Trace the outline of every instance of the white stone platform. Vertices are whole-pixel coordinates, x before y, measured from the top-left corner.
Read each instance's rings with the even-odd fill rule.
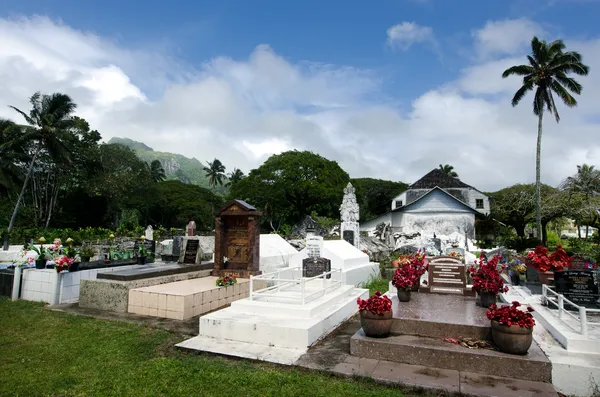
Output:
[[[180,347],[222,354],[268,361],[284,364],[292,364],[316,342],[327,335],[356,313],[358,309],[356,301],[358,297],[364,298],[368,297],[368,290],[355,288],[349,285],[343,285],[306,304],[288,303],[286,298],[295,295],[294,291],[280,291],[281,299],[270,297],[257,300],[244,299],[232,302],[231,307],[200,317],[200,335],[176,345]],[[322,288],[323,280],[314,280],[307,284],[306,290]],[[307,285],[313,282],[313,287]]]
[[[247,297],[249,293],[249,279],[239,279],[237,284],[230,286],[222,287],[216,286],[217,277],[210,276],[139,288],[129,289],[128,312],[132,313],[172,319],[183,320],[209,312],[225,306],[237,300]]]

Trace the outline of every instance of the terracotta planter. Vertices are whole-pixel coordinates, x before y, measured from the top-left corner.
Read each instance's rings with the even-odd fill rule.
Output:
[[[397,293],[398,299],[401,302],[409,302],[410,300],[411,294],[411,290],[397,289]]]
[[[510,326],[499,324],[496,320],[491,320],[492,336],[495,344],[501,352],[512,354],[517,354],[522,355],[526,354],[532,343],[533,339],[532,335],[533,327],[529,328],[517,326]]]
[[[367,310],[363,310],[359,312],[360,316],[361,326],[365,335],[368,337],[379,338],[387,337],[389,335],[393,321],[392,316],[392,311],[387,312],[381,315],[374,314]]]
[[[539,279],[541,284],[549,284],[549,280],[554,277],[554,272],[550,271],[543,272],[539,271],[538,272]]]
[[[483,291],[478,293],[479,295],[479,303],[481,307],[487,308],[493,304],[497,304],[497,295],[493,293],[485,291]]]

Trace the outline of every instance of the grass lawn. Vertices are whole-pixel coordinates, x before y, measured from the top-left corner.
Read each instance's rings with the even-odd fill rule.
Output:
[[[22,301],[13,302],[5,298],[0,298],[0,370],[2,377],[0,384],[0,396],[245,396],[395,396],[424,396],[396,388],[378,385],[367,379],[346,379],[296,368],[224,358],[207,354],[196,354],[178,350],[172,346],[185,338],[166,331],[137,326],[133,324],[101,320],[51,311],[44,308],[41,303]]]

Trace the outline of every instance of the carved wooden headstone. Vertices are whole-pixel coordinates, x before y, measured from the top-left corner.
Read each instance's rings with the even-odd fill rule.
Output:
[[[212,274],[214,276],[232,275],[236,277],[246,278],[252,275],[257,275],[261,273],[259,269],[260,247],[260,239],[259,218],[262,214],[257,209],[241,200],[233,200],[222,209],[215,220],[215,253],[214,268]]]

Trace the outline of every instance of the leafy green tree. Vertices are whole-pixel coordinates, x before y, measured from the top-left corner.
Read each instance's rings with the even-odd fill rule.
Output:
[[[231,197],[245,200],[263,210],[264,214],[263,220],[268,223],[272,230],[277,231],[281,225],[292,225],[314,211],[319,215],[331,218],[339,218],[339,207],[342,201],[344,187],[349,181],[349,175],[335,162],[308,151],[298,151],[294,150],[271,156],[259,167],[250,171],[249,175],[232,186],[230,193]]]
[[[229,187],[243,179],[245,177],[244,173],[240,169],[234,168],[232,172],[228,174],[228,178],[229,180],[226,185],[227,186]]]
[[[16,185],[22,181],[22,169],[21,165],[28,159],[23,143],[20,139],[21,132],[18,126],[10,120],[0,119],[0,189],[7,193],[15,189]]]
[[[166,178],[165,171],[160,161],[158,160],[153,160],[148,166],[148,170],[150,174],[151,178],[154,182],[160,182],[165,180]]]
[[[42,151],[46,151],[52,158],[67,161],[70,157],[70,151],[63,141],[64,136],[69,129],[73,127],[73,121],[72,114],[77,106],[66,94],[55,93],[51,95],[43,95],[37,92],[30,99],[32,108],[28,114],[13,106],[10,107],[23,116],[28,125],[24,127],[24,140],[30,142],[32,155],[24,180],[22,188],[15,205],[4,241],[4,250],[8,250],[8,238],[13,228],[17,214],[38,157]]]
[[[541,156],[542,125],[544,109],[555,116],[557,124],[560,119],[553,95],[558,96],[567,107],[573,107],[577,105],[577,101],[569,92],[580,95],[582,88],[581,84],[568,75],[572,73],[583,76],[587,75],[590,68],[582,63],[582,57],[578,52],[570,51],[564,52],[566,47],[562,40],[558,40],[548,43],[544,40],[540,41],[537,37],[533,37],[531,44],[531,55],[526,56],[529,64],[513,66],[505,70],[502,75],[503,79],[512,75],[523,76],[522,85],[514,95],[511,106],[517,106],[528,91],[535,91],[533,103],[533,112],[538,118],[538,129],[536,159],[536,189],[535,193],[536,207],[536,223],[537,235],[541,237],[542,231],[541,206],[541,183],[540,178]]]
[[[407,189],[407,184],[400,182],[396,182],[371,178],[355,178],[350,181],[356,189],[356,194],[360,209],[360,217],[361,221],[365,221],[374,218],[391,210],[391,200]]]
[[[223,179],[225,176],[225,166],[221,162],[221,161],[215,158],[212,162],[207,162],[208,167],[204,167],[204,172],[205,170],[206,175],[209,179],[209,185],[214,187],[218,184],[223,186]]]
[[[446,174],[452,177],[457,178],[458,178],[458,174],[454,171],[454,167],[450,165],[446,164],[444,165],[440,164],[439,167],[439,169],[443,171]]]
[[[582,196],[584,206],[583,210],[576,219],[580,221],[582,217],[591,218],[593,219],[597,214],[596,212],[597,206],[592,204],[592,198],[600,194],[600,170],[595,169],[595,166],[591,166],[587,164],[577,165],[577,174],[569,177],[563,182],[562,187],[563,189],[568,191],[571,195],[578,195]],[[586,239],[588,238],[589,224],[586,224]],[[578,233],[580,233],[580,229],[578,226]]]

